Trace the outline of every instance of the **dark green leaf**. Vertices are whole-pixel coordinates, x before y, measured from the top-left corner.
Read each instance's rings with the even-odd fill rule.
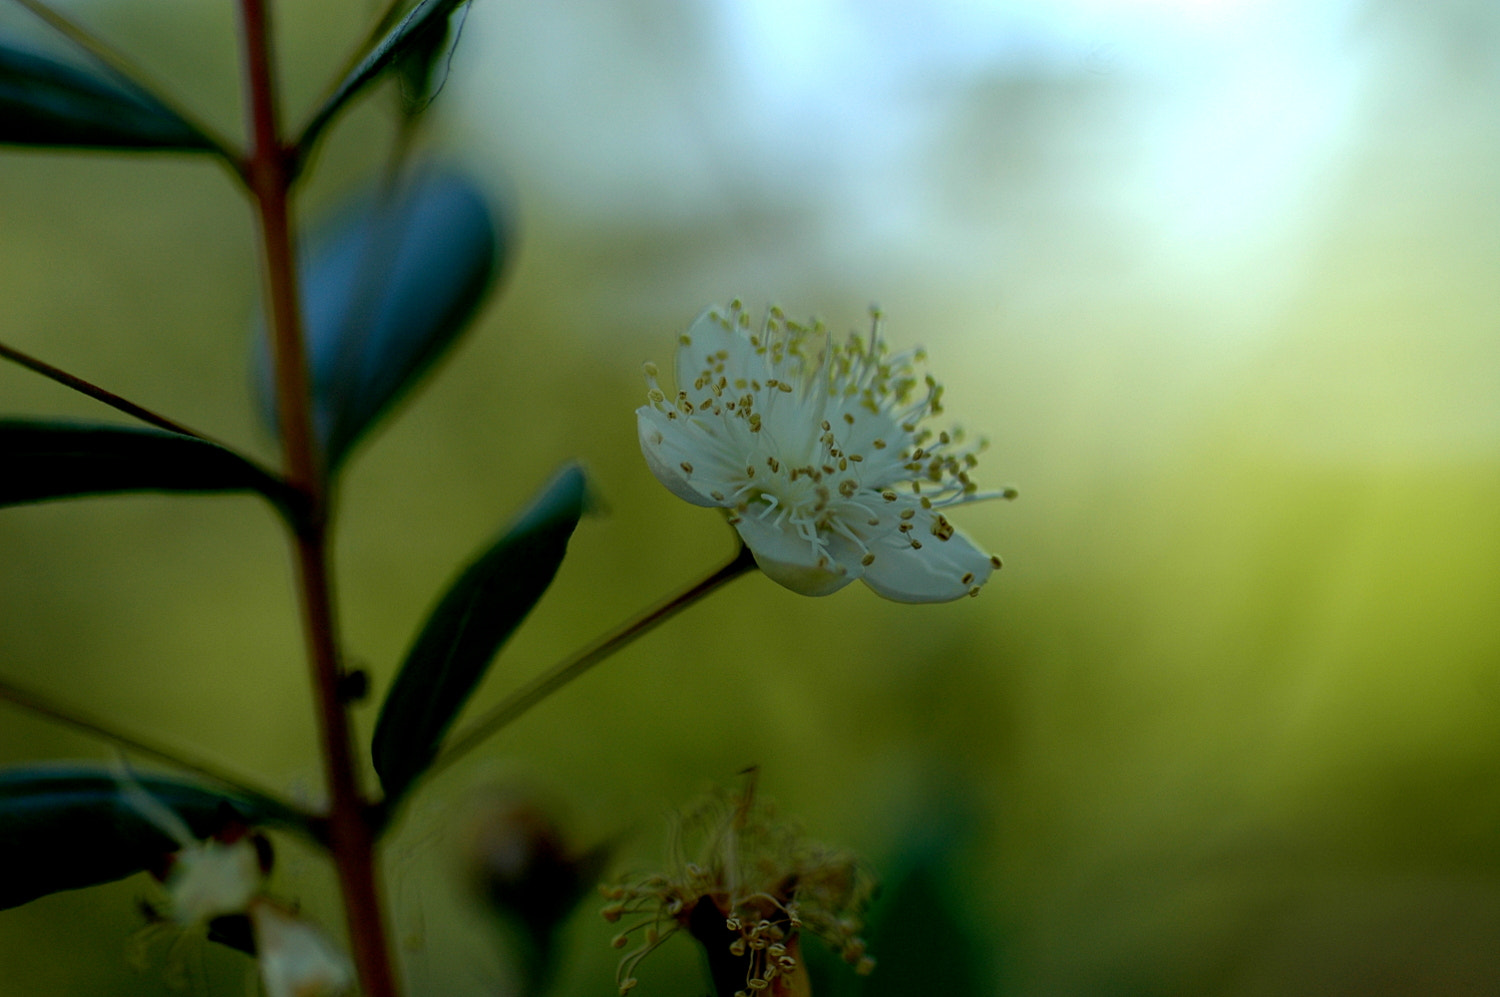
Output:
[[[467,326],[490,284],[496,268],[498,235],[483,197],[468,180],[449,173],[424,173],[394,191],[369,193],[341,212],[315,237],[302,267],[304,311],[313,385],[315,423],[329,466],[336,468],[359,438],[441,354]],[[263,409],[274,426],[268,378],[262,376]]]
[[[485,673],[493,657],[547,589],[566,552],[567,543],[587,503],[586,479],[581,469],[571,464],[554,477],[517,522],[459,575],[432,612],[408,654],[384,702],[372,743],[373,762],[390,801],[397,801],[434,758],[449,727]]]
[[[113,881],[146,869],[161,868],[163,857],[181,846],[134,807],[122,793],[118,776],[101,766],[69,765],[65,766],[31,766],[0,770],[0,909],[8,909],[55,892]],[[300,817],[270,800],[229,795],[174,777],[142,774],[131,776],[140,787],[180,817],[202,839],[236,822],[248,825],[276,825],[304,833],[308,830]]]
[[[215,147],[202,133],[152,96],[124,79],[102,71],[88,71],[0,41],[0,144],[146,150],[210,150]]]
[[[299,145],[304,154],[340,110],[356,95],[375,80],[399,58],[430,44],[434,34],[441,38],[440,25],[444,28],[451,13],[468,0],[422,0],[393,28],[380,39],[360,62],[340,83],[333,93],[318,110],[303,130]]]
[[[280,504],[289,500],[285,487],[277,480],[233,451],[197,438],[154,429],[92,423],[28,420],[0,420],[0,506],[82,495],[136,491],[193,492],[255,491]]]

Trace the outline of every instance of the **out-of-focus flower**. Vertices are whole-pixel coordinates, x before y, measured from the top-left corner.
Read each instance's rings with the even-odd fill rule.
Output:
[[[220,916],[243,913],[253,898],[262,891],[271,862],[269,843],[236,820],[228,820],[222,833],[201,842],[181,817],[125,773],[119,777],[119,791],[131,808],[173,840],[180,848],[168,858],[163,881],[169,900],[168,917],[180,927],[200,925]]]
[[[169,902],[167,915],[179,928],[218,927],[248,918],[252,941],[233,941],[236,947],[254,948],[267,997],[337,997],[352,990],[355,975],[349,961],[311,922],[266,896],[265,887],[271,864],[270,845],[264,836],[231,820],[222,833],[205,841],[197,839],[182,817],[127,775],[120,776],[119,789],[127,803],[180,847],[168,857],[163,881]]]
[[[338,997],[351,991],[354,985],[354,972],[347,958],[308,920],[262,896],[255,899],[247,910],[253,926],[260,970],[267,997]]]
[[[518,960],[533,984],[529,990],[540,992],[555,964],[553,954],[560,930],[580,903],[595,887],[609,850],[603,846],[586,852],[575,847],[547,804],[538,795],[523,789],[512,788],[491,790],[475,804],[469,816],[463,851],[465,870],[484,901],[507,924],[518,931]]]
[[[942,412],[942,387],[931,377],[916,374],[925,354],[919,348],[891,355],[880,336],[880,315],[874,312],[868,340],[852,332],[844,344],[835,343],[821,324],[799,325],[774,307],[757,330],[738,301],[727,310],[707,309],[681,337],[675,363],[676,394],[660,387],[656,366],[647,364],[648,404],[637,410],[640,442],[650,470],[671,492],[696,505],[723,508],[767,576],[798,593],[824,596],[859,578],[884,597],[901,602],[941,602],[976,593],[1000,563],[955,529],[945,516],[953,507],[990,498],[1014,498],[1014,490],[980,492],[969,476],[985,443],[964,447],[960,430],[935,431],[921,423]]]
[[[623,957],[616,973],[621,995],[636,987],[635,969],[643,958],[680,929],[686,929],[704,947],[718,993],[740,996],[759,993],[779,997],[802,993],[800,939],[803,930],[819,936],[863,975],[875,967],[860,936],[862,912],[875,888],[873,878],[852,854],[806,841],[797,828],[779,820],[771,807],[753,798],[753,779],[742,794],[715,793],[673,822],[671,867],[663,873],[628,879],[602,889],[610,903],[602,910],[606,920],[632,922],[612,940],[616,948],[628,948],[637,935],[637,946]]]

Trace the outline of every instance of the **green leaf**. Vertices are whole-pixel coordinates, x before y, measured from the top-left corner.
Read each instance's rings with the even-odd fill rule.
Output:
[[[386,697],[375,730],[372,747],[373,763],[390,802],[394,804],[432,762],[450,725],[484,675],[493,657],[547,589],[565,555],[567,543],[587,505],[587,482],[580,467],[568,465],[553,478],[511,528],[473,561],[447,590],[416,639]]]
[[[197,438],[159,430],[97,423],[8,419],[0,420],[0,506],[82,495],[139,491],[184,492],[258,492],[280,506],[291,501],[289,492],[281,482],[233,451]]]
[[[393,28],[381,38],[343,80],[305,126],[298,144],[304,155],[340,110],[361,91],[377,79],[399,58],[430,44],[434,34],[441,38],[440,27],[444,29],[451,13],[468,0],[422,0]]]
[[[118,775],[99,765],[48,765],[0,769],[0,910],[14,907],[51,893],[113,881],[142,870],[160,868],[164,856],[181,846],[143,815],[122,794]],[[182,818],[197,836],[205,838],[235,821],[250,825],[274,825],[309,834],[303,818],[272,801],[227,794],[175,777],[142,774],[130,776],[140,787]]]
[[[0,144],[134,150],[213,150],[213,144],[199,131],[151,95],[125,79],[103,71],[89,71],[0,40]]]
[[[369,192],[335,215],[314,237],[303,264],[301,278],[313,395],[315,424],[329,467],[335,469],[362,435],[426,371],[467,326],[493,281],[500,240],[483,196],[468,180],[451,173],[423,172],[392,192]],[[267,360],[261,359],[262,410],[270,425],[275,424]]]

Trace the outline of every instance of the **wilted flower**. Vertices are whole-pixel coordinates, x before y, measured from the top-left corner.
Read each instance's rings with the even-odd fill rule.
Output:
[[[1014,497],[1014,491],[980,492],[969,476],[985,443],[966,448],[959,430],[934,431],[921,423],[942,412],[942,388],[930,375],[918,377],[921,349],[889,355],[875,312],[868,340],[852,333],[842,345],[834,342],[821,324],[801,325],[773,308],[757,331],[738,301],[727,312],[710,308],[681,336],[675,364],[676,395],[660,387],[656,366],[647,364],[648,404],[637,410],[641,446],[651,471],[674,494],[697,505],[723,508],[767,576],[801,594],[824,596],[859,578],[884,597],[903,602],[941,602],[976,593],[1000,563],[955,529],[944,514],[953,507],[989,498]]]
[[[636,947],[623,957],[616,973],[621,995],[638,984],[634,972],[640,961],[679,929],[686,929],[704,947],[719,993],[789,995],[801,967],[800,936],[804,930],[819,936],[862,974],[875,966],[859,936],[862,913],[875,887],[871,875],[852,855],[805,840],[798,829],[777,819],[771,807],[753,798],[753,779],[743,794],[714,793],[694,810],[676,817],[672,830],[670,868],[664,873],[628,879],[602,890],[609,903],[602,912],[607,921],[633,921],[613,939],[616,948],[627,948],[637,936]]]

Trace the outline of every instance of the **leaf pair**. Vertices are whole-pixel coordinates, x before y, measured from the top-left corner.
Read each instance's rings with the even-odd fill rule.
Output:
[[[0,144],[125,150],[214,151],[219,147],[190,122],[140,86],[104,67],[72,65],[0,38]],[[305,157],[316,139],[351,100],[391,68],[398,65],[406,75],[424,81],[441,45],[449,15],[466,0],[422,0],[403,20],[378,40],[332,91],[302,131],[298,145]]]

